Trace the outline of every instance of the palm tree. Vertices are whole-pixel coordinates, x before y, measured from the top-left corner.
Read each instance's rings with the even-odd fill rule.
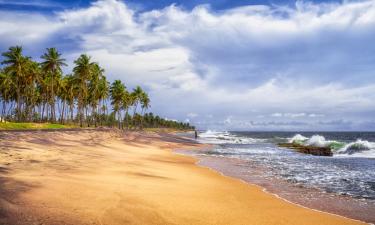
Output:
[[[100,87],[100,83],[104,73],[104,69],[103,69],[96,63],[94,63],[92,69],[92,74],[91,78],[89,82],[89,97],[88,99],[90,104],[92,108],[92,115],[94,118],[95,128],[97,124],[98,115],[98,111],[97,108],[99,104],[99,102],[101,98]]]
[[[137,109],[138,104],[142,96],[143,91],[141,87],[140,86],[136,86],[135,90],[134,88],[132,93],[133,97],[133,101],[134,109],[133,117],[135,116]]]
[[[65,86],[66,94],[66,99],[68,106],[69,104],[70,120],[73,121],[74,119],[73,115],[74,111],[74,105],[75,99],[77,95],[78,90],[78,86],[76,82],[76,77],[72,75],[67,75],[66,77],[65,75],[66,82]]]
[[[146,92],[142,92],[140,100],[142,110],[141,115],[142,115],[141,122],[141,128],[143,128],[143,117],[144,113],[150,106],[150,99],[147,93]]]
[[[22,46],[10,47],[8,51],[3,53],[4,59],[1,63],[6,66],[0,70],[0,101],[2,101],[2,110],[0,115],[10,120],[25,121],[43,121],[44,116],[53,122],[56,122],[56,104],[60,116],[59,120],[61,124],[69,120],[69,111],[70,113],[70,120],[74,123],[75,113],[82,128],[85,117],[89,127],[94,118],[95,127],[99,119],[101,124],[104,122],[111,126],[117,122],[120,129],[125,120],[128,129],[130,123],[134,124],[143,128],[143,122],[148,126],[152,126],[182,128],[193,128],[189,124],[167,120],[146,112],[150,105],[150,98],[138,85],[130,94],[126,89],[125,85],[119,80],[115,80],[111,85],[107,80],[104,74],[104,70],[97,63],[91,62],[91,58],[83,53],[75,62],[75,66],[72,75],[63,76],[61,66],[66,66],[65,61],[59,52],[54,48],[48,48],[45,54],[41,56],[44,62],[38,63],[34,61],[29,57],[24,56],[22,52]],[[113,112],[108,112],[106,103],[110,98]],[[129,110],[132,106],[134,110],[133,117],[129,116]],[[137,108],[139,104],[141,108],[141,112],[137,114]],[[78,107],[75,107],[76,102]]]
[[[132,104],[132,98],[131,94],[127,91],[126,90],[123,96],[122,103],[122,108],[125,112],[125,116],[126,126],[127,130],[129,127],[129,114],[128,112],[129,108]]]
[[[74,74],[77,82],[78,82],[79,86],[78,97],[78,114],[81,128],[83,126],[82,121],[83,123],[84,108],[86,103],[88,92],[88,82],[91,78],[92,73],[92,69],[95,64],[96,63],[91,62],[91,57],[87,56],[86,54],[82,54],[78,59],[73,62],[77,65],[73,68],[73,70]]]
[[[32,59],[27,59],[26,62],[26,72],[24,78],[24,87],[23,94],[25,98],[24,115],[26,120],[31,121],[33,118],[35,111],[35,107],[39,99],[40,95],[37,88],[38,85],[37,85],[41,78],[41,74],[39,65],[38,63],[31,60]]]
[[[68,97],[69,80],[69,76],[64,76],[59,82],[59,89],[57,95],[60,99],[62,103],[62,107],[60,113],[60,123],[63,124],[64,124],[65,110],[66,112],[65,108]]]
[[[141,96],[140,103],[141,101],[142,115],[143,115],[146,109],[147,110],[150,106],[150,99],[147,93],[145,92],[143,92]]]
[[[15,93],[11,90],[14,90],[14,84],[11,76],[9,73],[1,72],[0,75],[0,90],[1,96],[3,103],[1,116],[3,120],[5,116],[6,118],[6,105],[11,101],[12,93]]]
[[[27,62],[29,59],[29,57],[24,57],[22,51],[23,51],[21,46],[16,46],[14,47],[10,47],[8,51],[1,54],[4,58],[5,56],[5,60],[2,61],[2,65],[3,64],[7,65],[4,70],[5,70],[5,73],[9,73],[12,75],[12,79],[14,82],[16,89],[16,95],[17,109],[16,113],[18,122],[19,121],[21,121],[21,105],[23,101],[23,96],[21,93],[24,87],[24,78],[25,72],[27,68]]]
[[[98,108],[102,111],[98,114],[102,115],[99,117],[102,118],[102,116],[105,116],[106,111],[106,107],[105,102],[109,95],[109,82],[105,79],[107,78],[103,75],[99,81],[99,89],[98,93],[99,107],[101,103],[101,107]],[[102,124],[102,120],[101,118],[100,121],[101,126]],[[98,111],[99,113],[99,110]]]
[[[122,80],[115,80],[112,84],[110,88],[111,102],[112,107],[113,105],[113,110],[116,115],[117,112],[118,118],[118,125],[120,129],[121,127],[121,114],[120,110],[122,105],[123,99],[126,89],[125,85],[120,81]]]
[[[51,76],[50,90],[51,92],[50,97],[51,97],[50,101],[51,113],[51,120],[55,122],[55,86],[55,80],[58,74],[62,72],[61,66],[67,66],[66,62],[65,64],[65,59],[61,58],[61,54],[55,49],[57,48],[46,48],[47,52],[43,55],[40,57],[45,60],[41,63],[42,68],[44,72]]]

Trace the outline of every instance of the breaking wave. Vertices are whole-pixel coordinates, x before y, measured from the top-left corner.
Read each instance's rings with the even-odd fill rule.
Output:
[[[336,140],[327,140],[324,136],[320,135],[312,135],[311,137],[307,137],[300,134],[295,134],[293,137],[285,139],[290,143],[294,143],[307,146],[324,147],[329,147],[332,151],[334,156],[341,157],[358,157],[375,158],[375,142],[371,142],[364,140],[359,139],[355,141],[351,142],[347,142]],[[215,144],[219,145],[228,144],[253,144],[263,142],[268,142],[275,143],[281,142],[286,140],[279,138],[277,142],[275,142],[275,138],[269,139],[254,138],[244,135],[240,135],[235,133],[231,133],[227,131],[218,131],[208,130],[199,134],[199,141],[203,143]]]
[[[335,140],[326,140],[325,136],[318,135],[314,135],[309,138],[304,136],[300,134],[296,134],[291,138],[289,140],[290,143],[294,143],[303,145],[307,146],[324,147],[329,147],[333,152],[335,156],[345,156],[360,157],[375,158],[375,143],[364,140],[359,139],[353,142],[347,143]]]
[[[247,137],[242,136],[234,135],[226,131],[216,131],[208,130],[204,132],[199,134],[199,135],[201,142],[212,144],[250,144],[261,141],[265,140],[263,139],[258,139]]]
[[[296,134],[296,135],[292,137],[289,141],[291,143],[296,143],[300,144],[307,140],[308,140],[308,138],[300,134]]]

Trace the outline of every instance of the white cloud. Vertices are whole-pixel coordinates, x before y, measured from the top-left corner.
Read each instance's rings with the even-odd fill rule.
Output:
[[[192,118],[194,118],[198,116],[198,114],[194,113],[189,113],[188,112],[187,117]]]
[[[283,115],[286,117],[292,118],[305,117],[306,115],[306,113],[287,113]]]
[[[317,114],[311,113],[313,114],[310,114],[307,116],[315,118],[316,117],[323,117],[326,115],[322,114]]]
[[[375,1],[362,1],[326,4],[307,3],[298,1],[295,8],[283,6],[246,6],[214,13],[206,6],[198,6],[189,12],[173,5],[157,11],[138,12],[117,0],[101,0],[86,8],[62,11],[52,16],[14,12],[0,11],[0,46],[3,50],[10,45],[21,44],[33,55],[38,57],[45,47],[55,46],[62,50],[70,63],[82,52],[88,53],[106,69],[107,76],[111,79],[123,79],[129,88],[139,84],[149,90],[153,103],[153,111],[169,117],[184,120],[186,116],[200,122],[200,126],[207,127],[215,119],[225,122],[225,126],[251,127],[276,126],[289,128],[308,126],[300,121],[306,121],[319,119],[329,121],[336,119],[357,120],[365,127],[365,121],[373,121],[375,109],[375,77],[373,73],[375,69],[375,45],[373,41],[375,34]],[[281,121],[266,121],[269,116]],[[248,122],[257,117],[258,122]],[[344,124],[336,123],[338,129]],[[196,116],[187,115],[193,111]],[[320,126],[329,126],[321,122]]]
[[[233,116],[229,116],[224,120],[224,124],[228,125],[232,124],[232,122]]]
[[[284,115],[281,113],[274,113],[270,115],[273,117],[281,117]]]

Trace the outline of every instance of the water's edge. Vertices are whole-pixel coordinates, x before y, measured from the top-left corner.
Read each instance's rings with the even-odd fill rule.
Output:
[[[247,184],[260,187],[263,191],[287,202],[293,204],[316,211],[346,218],[374,225],[375,223],[375,215],[373,215],[375,211],[375,202],[370,204],[366,202],[348,197],[337,196],[337,195],[330,193],[323,193],[320,191],[306,188],[299,186],[295,186],[291,185],[286,182],[276,178],[271,181],[267,181],[256,176],[257,173],[263,173],[256,168],[253,171],[256,175],[252,176],[248,171],[241,171],[241,168],[246,168],[240,164],[245,162],[238,159],[231,159],[220,157],[199,155],[199,150],[191,150],[177,149],[173,151],[177,154],[193,157],[197,159],[196,165],[202,167],[215,171],[223,176],[237,179]]]

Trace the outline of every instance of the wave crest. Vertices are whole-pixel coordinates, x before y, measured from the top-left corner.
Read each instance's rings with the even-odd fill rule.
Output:
[[[375,154],[375,143],[364,140],[358,139],[357,141],[349,143],[342,148],[337,151],[337,153],[342,154],[346,154],[350,155],[361,152],[372,150],[373,150]]]
[[[313,135],[311,138],[307,139],[307,141],[303,144],[309,146],[324,147],[328,147],[326,146],[330,143],[327,141],[326,141],[325,137],[320,135]]]
[[[208,131],[199,134],[199,136],[201,140],[200,141],[204,143],[215,144],[250,144],[255,143],[261,141],[263,141],[263,139],[256,139],[242,136],[234,135],[227,131],[218,131],[206,130]]]
[[[325,136],[317,135],[313,135],[309,138],[306,137],[300,134],[295,134],[289,141],[290,143],[294,143],[303,145],[307,146],[322,147],[329,147],[333,151],[334,155],[339,156],[367,157],[375,158],[375,143],[364,140],[359,139],[354,142],[347,143],[334,140],[326,140]]]
[[[290,143],[294,143],[301,144],[308,139],[308,138],[300,134],[297,134],[293,136],[289,141]]]

